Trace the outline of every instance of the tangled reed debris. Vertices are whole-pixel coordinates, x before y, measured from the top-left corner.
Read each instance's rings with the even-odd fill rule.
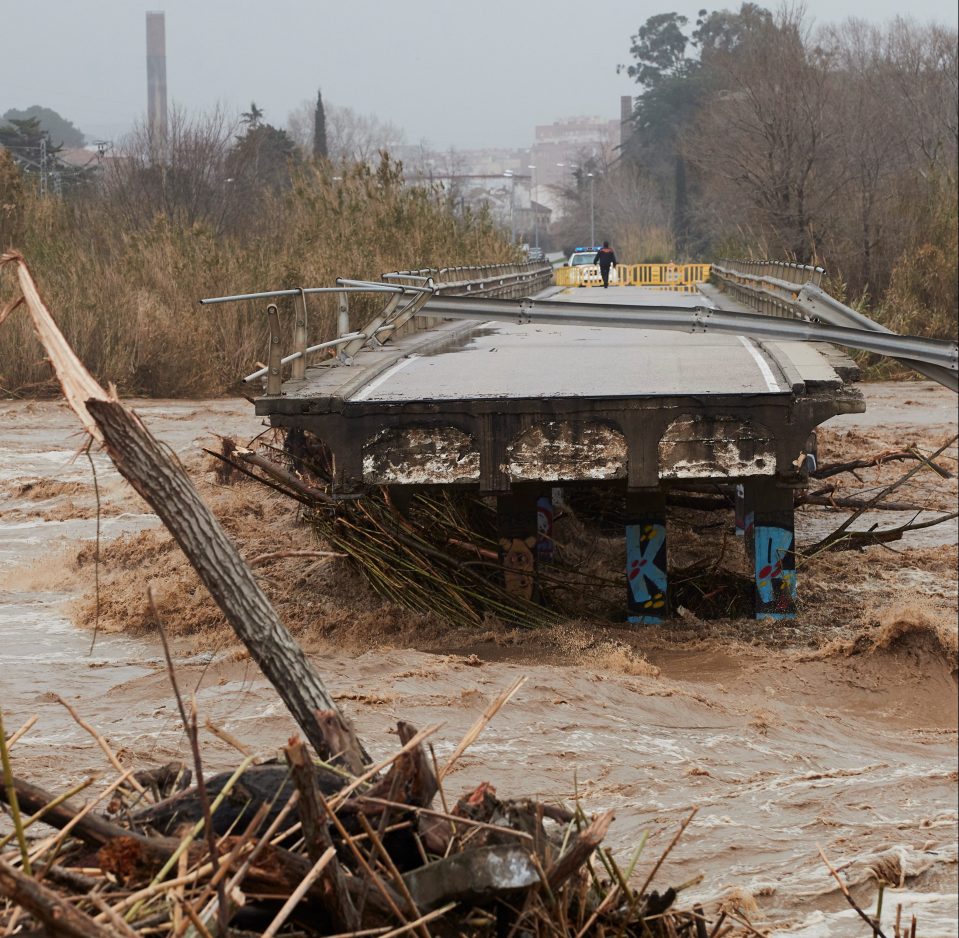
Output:
[[[190,769],[176,763],[137,773],[125,771],[83,807],[16,776],[5,762],[3,802],[12,810],[18,845],[0,853],[0,925],[6,934],[29,934],[36,923],[55,936],[226,935],[430,934],[430,923],[439,933],[561,935],[613,934],[695,938],[709,922],[701,910],[676,910],[677,889],[650,890],[651,879],[686,827],[689,818],[637,888],[628,884],[637,857],[624,872],[609,851],[599,851],[614,813],[588,818],[581,807],[503,798],[486,782],[451,802],[442,778],[521,684],[522,679],[494,700],[440,770],[423,748],[435,727],[420,733],[404,721],[396,725],[402,748],[374,771],[356,777],[341,767],[316,761],[297,737],[290,739],[279,757],[259,762],[248,756],[235,771],[206,777],[204,785],[190,785]],[[40,823],[60,833],[34,839]],[[195,733],[196,716],[188,717],[187,730]],[[109,798],[107,811],[92,810]]]

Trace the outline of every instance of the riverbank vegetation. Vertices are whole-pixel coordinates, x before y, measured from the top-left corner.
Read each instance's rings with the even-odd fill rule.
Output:
[[[42,196],[34,174],[25,174],[0,150],[0,244],[20,250],[30,263],[50,308],[55,309],[65,335],[98,380],[115,382],[123,393],[157,396],[196,396],[224,393],[266,353],[266,321],[263,302],[198,307],[200,297],[303,286],[331,286],[337,276],[377,279],[385,271],[515,259],[507,238],[488,216],[452,205],[440,190],[404,186],[401,166],[384,153],[373,163],[340,163],[303,156],[286,133],[264,123],[255,105],[237,129],[221,112],[198,117],[174,113],[162,152],[146,131],[137,132],[123,145],[122,156],[105,160],[99,170]],[[0,332],[0,395],[39,394],[53,385],[26,318],[15,314]],[[311,298],[310,339],[331,337],[336,314],[331,301]],[[359,300],[353,306],[357,320],[367,312]]]
[[[821,264],[827,268],[829,291],[866,310],[895,330],[939,337],[955,336],[959,295],[957,229],[957,50],[955,29],[896,19],[883,26],[856,20],[814,28],[800,7],[787,7],[775,14],[747,1],[737,11],[701,12],[694,25],[676,12],[651,15],[631,38],[631,63],[622,67],[639,85],[628,140],[608,167],[584,159],[569,197],[587,218],[592,184],[597,230],[609,231],[622,256],[651,261],[747,257]]]

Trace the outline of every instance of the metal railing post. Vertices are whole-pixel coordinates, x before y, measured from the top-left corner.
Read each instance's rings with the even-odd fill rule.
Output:
[[[267,394],[273,396],[280,396],[282,384],[282,356],[278,309],[275,304],[270,304],[267,309],[270,339],[268,359],[267,388]]]
[[[349,306],[348,295],[345,291],[338,294],[338,309],[337,328],[338,336],[347,335],[350,331]]]
[[[299,305],[294,300],[294,316],[293,351],[301,355],[291,363],[291,380],[301,380],[305,377],[306,361],[305,350],[307,346],[307,302],[305,292],[300,288]]]

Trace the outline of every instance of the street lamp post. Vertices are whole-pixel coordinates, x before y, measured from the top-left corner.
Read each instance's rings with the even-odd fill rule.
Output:
[[[503,175],[510,179],[510,195],[509,212],[511,239],[511,244],[515,243],[516,239],[515,230],[514,207],[514,189],[515,191],[514,175],[512,171],[505,171]]]
[[[532,193],[531,206],[530,206],[533,219],[534,235],[534,242],[536,247],[539,247],[538,226],[538,220],[536,206],[536,178],[535,174],[536,166],[533,164],[528,164],[527,168],[531,170]]]
[[[590,250],[596,246],[595,233],[594,195],[594,174],[591,172],[586,174],[590,181]]]

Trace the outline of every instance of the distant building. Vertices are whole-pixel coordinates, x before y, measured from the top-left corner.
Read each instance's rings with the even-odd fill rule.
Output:
[[[526,172],[494,171],[488,173],[462,172],[448,172],[431,165],[424,171],[407,171],[405,177],[408,185],[427,185],[442,186],[457,207],[462,208],[468,206],[474,209],[487,208],[495,220],[513,233],[517,242],[535,243],[538,234],[545,236],[550,223],[552,211],[548,206],[533,199],[533,175],[527,167]],[[470,151],[458,151],[456,155],[470,165]]]
[[[442,183],[455,201],[476,207],[486,204],[496,220],[515,233],[517,241],[533,243],[547,232],[552,216],[562,206],[556,188],[571,186],[573,169],[591,160],[601,171],[616,159],[631,98],[620,100],[621,118],[611,120],[595,117],[571,117],[535,127],[533,147],[528,149],[500,148],[432,150],[421,146],[403,146],[395,148],[394,155],[403,161],[407,183],[414,185]]]
[[[621,137],[621,119],[608,120],[598,117],[572,117],[536,127],[530,162],[535,166],[538,200],[554,209],[558,207],[559,200],[555,192],[556,187],[570,184],[573,168],[592,158],[600,167],[605,167],[614,160]]]

